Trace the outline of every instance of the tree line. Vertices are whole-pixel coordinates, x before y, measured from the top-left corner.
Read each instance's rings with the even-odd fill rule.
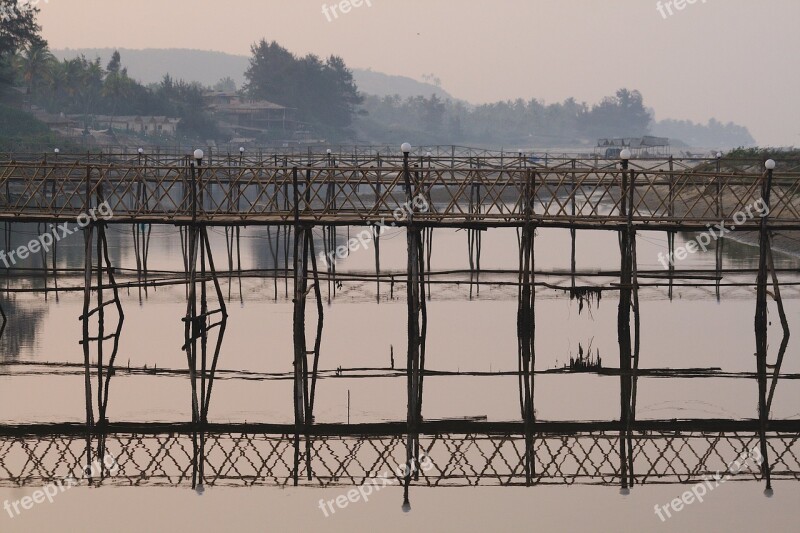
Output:
[[[324,61],[312,53],[299,58],[273,40],[269,42],[264,39],[251,47],[252,56],[249,67],[245,73],[246,83],[244,90],[250,97],[265,100],[294,109],[299,120],[309,125],[311,129],[324,135],[342,138],[351,134],[350,126],[363,99],[353,79],[352,73],[341,57],[331,55]]]
[[[655,121],[651,110],[645,107],[642,94],[638,91],[623,88],[594,105],[578,102],[573,97],[558,103],[546,104],[537,99],[507,101],[471,106],[463,102],[443,99],[435,95],[430,97],[366,96],[363,106],[364,112],[357,118],[355,126],[360,138],[395,142],[412,139],[421,144],[475,144],[499,147],[568,146],[593,145],[598,138],[637,137],[652,135],[681,139],[694,146],[743,146],[755,144],[746,128],[732,124],[724,124],[712,119],[706,126],[688,121]]]
[[[12,61],[17,83],[24,87],[30,104],[35,105],[49,112],[83,116],[85,128],[91,127],[93,115],[133,115],[166,116],[180,118],[178,130],[183,136],[210,139],[216,138],[218,133],[215,123],[207,112],[204,97],[205,89],[199,84],[173,80],[168,74],[160,83],[146,86],[131,78],[123,66],[120,54],[116,51],[106,66],[101,65],[99,58],[90,60],[83,56],[72,59],[56,60],[44,42],[37,41],[25,45],[14,57]]]
[[[267,100],[293,109],[297,129],[331,141],[397,142],[412,139],[419,144],[473,144],[512,147],[587,145],[603,137],[636,137],[650,134],[678,138],[696,146],[743,146],[755,143],[745,127],[711,121],[706,126],[685,121],[654,121],[652,111],[645,107],[642,93],[624,88],[592,105],[569,98],[562,102],[547,104],[537,99],[506,101],[474,106],[455,100],[445,100],[437,96],[405,98],[362,95],[343,59],[333,55],[324,59],[312,54],[300,58],[274,41],[262,40],[251,47],[252,56],[245,76],[247,81],[240,93],[250,98]],[[85,127],[89,129],[93,115],[159,115],[180,118],[179,134],[186,138],[224,140],[203,98],[207,88],[165,76],[161,82],[146,86],[130,77],[117,51],[106,66],[97,59],[77,58],[58,61],[52,55],[36,21],[37,7],[14,0],[0,0],[0,11],[14,15],[0,26],[0,90],[15,85],[24,89],[29,105],[36,105],[50,112],[84,116]],[[221,80],[216,89],[236,91],[234,80]]]

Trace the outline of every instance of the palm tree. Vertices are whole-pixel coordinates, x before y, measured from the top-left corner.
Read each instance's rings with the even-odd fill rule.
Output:
[[[36,89],[43,84],[52,84],[53,67],[56,62],[54,57],[49,50],[45,42],[36,41],[25,46],[21,54],[17,55],[15,59],[16,67],[27,87],[27,93],[29,97],[35,94]]]
[[[111,116],[116,116],[120,100],[123,101],[129,97],[131,93],[132,80],[128,76],[127,69],[123,69],[117,72],[113,71],[109,71],[103,83],[101,94],[102,97],[108,99],[112,103]]]

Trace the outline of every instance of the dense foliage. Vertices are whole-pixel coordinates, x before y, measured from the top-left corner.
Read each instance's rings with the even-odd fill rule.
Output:
[[[762,161],[769,159],[775,160],[779,166],[786,165],[796,168],[800,163],[800,149],[796,148],[761,148],[755,147],[747,148],[741,147],[724,154],[724,160],[739,160]]]
[[[21,3],[17,0],[0,0],[0,85],[8,85],[13,82],[14,76],[12,60],[17,51],[25,45],[41,42],[39,35],[40,28],[36,21],[38,9],[25,2]]]
[[[204,90],[200,85],[172,80],[168,75],[158,84],[146,87],[129,77],[119,53],[115,53],[105,69],[99,59],[89,60],[82,56],[71,60],[56,61],[43,42],[35,42],[28,45],[15,57],[14,64],[18,81],[25,86],[31,103],[41,107],[50,112],[84,116],[86,127],[90,125],[92,115],[146,115],[180,117],[179,132],[188,137],[215,138],[217,133],[214,123],[205,112]]]
[[[245,90],[251,97],[270,101],[288,107],[296,109],[300,120],[309,124],[316,130],[333,135],[343,135],[347,133],[357,107],[362,101],[351,72],[340,57],[331,56],[324,61],[312,54],[299,58],[275,42],[262,40],[251,48],[253,56],[245,76],[247,80]]]
[[[732,123],[724,124],[712,118],[705,125],[697,124],[687,120],[682,121],[666,119],[654,124],[651,129],[656,135],[675,139],[679,139],[690,146],[699,147],[706,147],[723,146],[727,147],[738,146],[749,146],[756,143],[747,128]]]
[[[0,152],[8,152],[38,150],[43,149],[48,152],[54,146],[59,146],[65,149],[71,149],[75,148],[71,143],[58,140],[56,135],[51,132],[47,125],[39,121],[31,114],[22,110],[0,104]]]
[[[545,104],[537,100],[518,100],[471,106],[458,101],[444,100],[436,96],[408,98],[367,96],[363,105],[366,116],[359,117],[356,124],[360,138],[394,142],[412,139],[421,144],[475,144],[499,147],[570,146],[593,144],[599,138],[653,135],[682,139],[694,146],[737,146],[754,144],[753,140],[746,128],[731,124],[725,125],[713,120],[706,126],[688,122],[670,121],[654,122],[651,112],[645,107],[642,95],[637,91],[622,89],[592,106],[570,98],[560,103]]]

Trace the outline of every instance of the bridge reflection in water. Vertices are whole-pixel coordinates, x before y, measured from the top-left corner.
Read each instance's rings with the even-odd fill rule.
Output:
[[[401,424],[370,424],[355,426],[314,426],[315,435],[301,436],[301,454],[295,454],[296,444],[293,426],[237,425],[213,425],[203,435],[204,446],[199,449],[197,436],[188,425],[116,424],[119,428],[100,437],[108,454],[116,459],[119,469],[114,475],[90,480],[94,485],[139,486],[316,486],[357,485],[385,475],[403,484],[402,467],[406,460],[406,439]],[[526,455],[524,429],[520,424],[459,421],[426,422],[426,432],[419,435],[420,453],[426,464],[411,477],[411,486],[496,486],[554,484],[620,485],[619,435],[613,423],[539,423],[543,431],[534,435],[532,453]],[[756,421],[687,420],[637,423],[642,429],[631,432],[632,456],[629,484],[694,483],[722,475],[734,480],[762,480],[761,470],[752,452],[760,447]],[[36,486],[79,473],[85,462],[88,440],[82,425],[5,427],[0,442],[0,486]],[[771,460],[772,480],[800,480],[800,423],[776,421],[766,438]],[[472,426],[475,431],[463,432],[455,429]],[[669,430],[669,426],[694,429]]]

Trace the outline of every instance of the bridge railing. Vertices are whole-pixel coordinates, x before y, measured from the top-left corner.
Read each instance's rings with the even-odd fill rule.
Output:
[[[384,161],[381,166],[217,166],[192,169],[186,164],[160,166],[83,164],[78,162],[0,164],[0,218],[66,219],[75,217],[106,201],[118,220],[183,221],[195,215],[199,221],[215,223],[292,223],[297,217],[305,222],[362,224],[385,222],[406,223],[411,210],[409,200],[416,199],[413,217],[419,224],[455,224],[518,225],[529,221],[535,223],[569,223],[618,224],[626,222],[628,213],[637,225],[679,223],[700,226],[738,217],[740,227],[755,227],[762,214],[758,208],[766,175],[666,169],[662,166],[621,170],[613,164],[585,168],[575,164],[552,167],[451,167],[440,161],[413,161],[409,168],[410,191],[406,190],[405,170],[401,164]],[[800,224],[800,174],[776,173],[772,179],[770,219],[772,224]]]

